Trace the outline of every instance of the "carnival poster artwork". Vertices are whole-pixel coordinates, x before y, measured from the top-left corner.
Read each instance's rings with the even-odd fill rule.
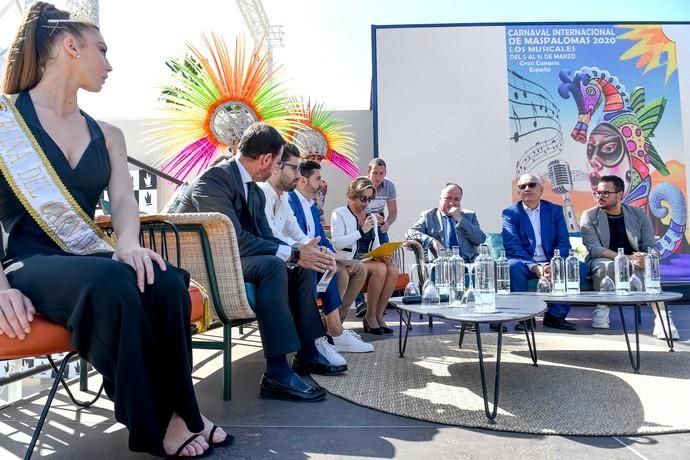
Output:
[[[677,58],[680,53],[673,38],[679,26],[646,24],[559,24],[555,25],[515,25],[505,27],[510,134],[509,138],[511,161],[515,162],[515,180],[524,173],[539,174],[545,181],[544,198],[563,205],[569,232],[579,232],[579,215],[586,209],[596,205],[592,192],[601,176],[615,174],[625,181],[624,203],[642,208],[651,217],[658,240],[657,248],[662,257],[662,278],[666,281],[690,280],[690,238],[687,227],[687,195]]]

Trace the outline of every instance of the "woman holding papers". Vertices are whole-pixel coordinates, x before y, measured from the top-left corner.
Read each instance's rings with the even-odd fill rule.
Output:
[[[348,185],[346,192],[347,205],[334,210],[331,219],[331,235],[333,245],[339,253],[339,257],[349,259],[360,258],[380,246],[377,234],[375,217],[365,212],[368,205],[375,197],[375,189],[372,182],[367,177],[359,177]],[[383,315],[389,300],[395,288],[398,275],[398,270],[392,260],[392,256],[385,256],[380,258],[365,260],[365,264],[369,273],[367,295],[368,308],[363,323],[365,332],[380,335],[386,333],[393,333],[393,329],[386,326]]]
[[[139,218],[126,161],[126,145],[121,131],[112,125],[97,121],[79,109],[77,98],[79,90],[99,92],[112,68],[106,56],[107,47],[96,24],[87,18],[77,18],[47,3],[37,2],[27,11],[8,56],[0,101],[0,214],[5,251],[0,279],[0,334],[23,341],[30,332],[34,311],[69,329],[75,349],[97,369],[103,378],[105,391],[114,403],[115,418],[129,429],[129,449],[164,456],[200,457],[212,446],[228,444],[233,440],[200,414],[191,377],[192,362],[190,328],[189,273],[166,264],[158,254],[139,245]],[[92,223],[97,201],[106,186],[109,193],[117,242],[110,240]]]

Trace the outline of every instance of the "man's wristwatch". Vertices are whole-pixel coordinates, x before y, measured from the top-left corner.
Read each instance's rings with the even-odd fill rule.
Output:
[[[292,246],[294,247],[291,247],[291,256],[289,262],[294,264],[298,263],[298,262],[300,258],[300,249],[296,247]]]

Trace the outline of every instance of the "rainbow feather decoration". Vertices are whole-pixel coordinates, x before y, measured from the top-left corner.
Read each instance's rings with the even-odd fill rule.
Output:
[[[147,139],[150,149],[160,153],[154,156],[153,163],[165,172],[182,181],[195,176],[207,168],[218,155],[234,153],[243,131],[254,122],[263,121],[270,124],[289,140],[289,133],[297,129],[299,120],[281,84],[273,80],[275,73],[270,67],[270,56],[259,43],[247,60],[243,39],[236,37],[234,57],[227,43],[218,35],[212,33],[210,38],[203,34],[204,51],[187,42],[187,55],[182,59],[171,59],[165,63],[172,71],[173,82],[163,87],[161,98],[165,103],[160,117],[147,132]]]
[[[359,168],[355,162],[357,160],[356,143],[352,134],[345,130],[348,126],[340,119],[334,116],[331,111],[324,110],[323,102],[313,104],[308,99],[306,103],[302,100],[293,100],[293,108],[295,117],[302,122],[299,127],[291,133],[292,140],[298,147],[303,158],[319,161],[323,160],[327,161],[344,172],[351,177],[355,178],[361,175]]]

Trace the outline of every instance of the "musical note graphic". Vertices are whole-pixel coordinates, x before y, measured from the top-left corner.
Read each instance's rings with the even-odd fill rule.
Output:
[[[540,168],[544,162],[551,160],[562,152],[563,146],[563,138],[559,116],[560,109],[548,89],[513,70],[507,68],[508,74],[510,119],[513,133],[510,138],[516,145],[515,149],[520,150],[520,146],[524,143],[525,149],[516,164],[515,173],[516,177],[528,172],[533,172]]]

